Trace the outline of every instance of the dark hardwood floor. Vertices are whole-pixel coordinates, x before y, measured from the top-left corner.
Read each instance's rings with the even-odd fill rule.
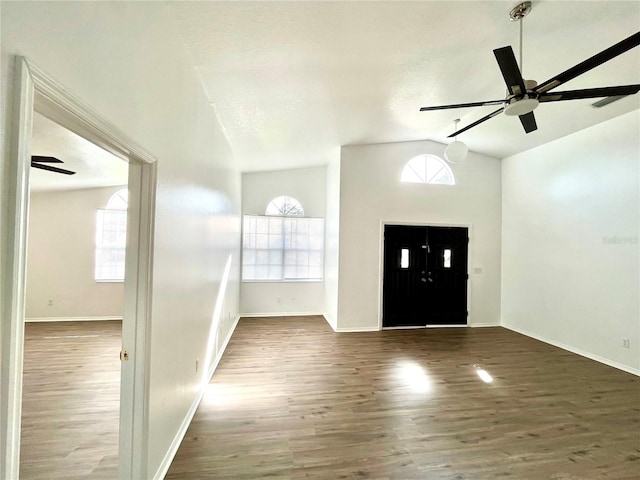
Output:
[[[242,318],[168,473],[166,479],[400,479],[577,479],[640,479],[640,378],[501,328],[402,330],[336,335],[321,317],[293,318]],[[487,384],[477,375],[480,368],[494,378]]]
[[[556,479],[640,479],[640,378],[500,328],[405,330],[336,335],[321,317],[277,318],[242,318],[166,478],[171,479],[399,479]],[[26,324],[21,473],[22,479],[116,479],[117,460],[120,322],[75,322],[64,324]],[[494,378],[487,384],[476,373],[481,367]]]
[[[117,459],[120,385],[120,362],[118,356],[121,346],[121,321],[92,321],[81,322],[26,323],[25,332],[20,478],[25,480],[82,479],[117,479]]]

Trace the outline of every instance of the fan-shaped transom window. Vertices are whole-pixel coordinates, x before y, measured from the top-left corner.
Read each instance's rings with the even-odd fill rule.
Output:
[[[265,212],[265,215],[272,216],[304,216],[304,210],[300,202],[293,197],[285,196],[280,196],[273,199],[268,205]]]
[[[108,201],[106,209],[111,210],[127,210],[128,206],[128,189],[121,189],[110,197],[109,201]]]
[[[455,185],[455,181],[453,173],[448,165],[443,160],[436,156],[427,154],[423,154],[412,158],[405,166],[402,172],[401,179],[402,182],[435,184],[450,185]]]

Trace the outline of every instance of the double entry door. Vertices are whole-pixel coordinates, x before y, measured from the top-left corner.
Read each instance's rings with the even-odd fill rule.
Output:
[[[463,227],[385,225],[384,234],[383,299],[383,327],[412,327],[438,325],[467,325],[467,287],[468,229]]]

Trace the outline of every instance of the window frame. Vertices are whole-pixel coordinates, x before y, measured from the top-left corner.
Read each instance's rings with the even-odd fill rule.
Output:
[[[242,231],[241,268],[240,277],[242,283],[320,283],[324,282],[325,253],[325,219],[322,217],[314,217],[294,215],[257,215],[243,214]],[[267,219],[277,219],[281,221],[282,234],[281,261],[281,278],[245,278],[246,238],[246,218]],[[286,266],[286,238],[285,225],[287,221],[294,222],[305,220],[317,220],[321,221],[322,230],[320,235],[316,238],[321,238],[321,249],[308,249],[302,250],[309,252],[320,251],[320,276],[316,277],[298,278],[285,276]],[[248,250],[257,250],[255,247]],[[268,250],[277,250],[275,249],[265,249]],[[297,249],[288,249],[294,251]],[[254,266],[258,266],[257,262]]]
[[[400,176],[400,183],[411,183],[429,185],[435,185],[456,186],[456,181],[455,176],[452,169],[445,160],[433,154],[425,153],[414,156],[405,163]],[[441,168],[429,178],[427,176],[429,172],[429,164],[433,165],[436,161]],[[451,182],[445,182],[431,181],[435,178],[437,178],[444,169],[446,176],[450,178]],[[424,176],[413,166],[417,161],[423,161]],[[411,174],[416,179],[407,179]]]
[[[127,187],[120,189],[110,196],[106,208],[101,209],[97,209],[94,230],[94,268],[93,279],[95,283],[124,283],[126,274],[125,267],[126,263],[127,223],[128,209],[118,208],[114,208],[114,204],[122,204],[123,199],[128,204],[128,191]],[[117,236],[124,235],[124,244],[116,246],[105,244],[105,229],[104,231],[105,218],[111,216],[116,217],[121,217],[119,222],[112,222],[112,224],[121,223],[115,226]],[[122,278],[118,275],[115,276],[99,275],[102,269],[106,269],[105,262],[98,263],[103,253],[112,253],[117,252],[121,257],[120,261],[115,262],[117,271],[122,271]],[[124,222],[121,221],[124,216]]]
[[[276,197],[269,202],[265,210],[265,216],[290,217],[304,217],[305,215],[304,209],[301,203],[293,197],[286,195],[283,195]],[[270,213],[270,210],[275,210],[274,212]],[[284,211],[287,206],[288,208]]]

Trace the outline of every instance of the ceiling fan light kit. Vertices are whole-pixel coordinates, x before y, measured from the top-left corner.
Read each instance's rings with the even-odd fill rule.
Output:
[[[457,163],[465,159],[468,153],[468,147],[462,142],[456,140],[447,146],[445,150],[445,157],[448,162],[453,163]]]
[[[603,98],[593,106],[600,107],[629,95],[637,94],[640,89],[640,84],[585,89],[557,92],[551,90],[591,70],[640,45],[640,31],[634,34],[578,64],[540,84],[532,80],[525,80],[522,76],[522,21],[532,10],[531,2],[527,1],[519,4],[509,12],[510,21],[518,21],[520,25],[520,59],[519,66],[511,45],[493,50],[494,54],[507,88],[507,96],[502,100],[495,100],[438,106],[422,107],[419,111],[427,111],[496,105],[500,105],[499,109],[492,112],[478,120],[451,134],[448,138],[454,137],[502,113],[508,116],[518,116],[524,129],[527,134],[538,129],[533,111],[542,103],[571,100]]]
[[[446,147],[444,154],[446,160],[450,163],[456,163],[460,162],[465,159],[468,153],[468,147],[463,142],[459,141],[454,136],[454,141]],[[461,119],[455,119],[454,122],[457,132],[457,126]]]
[[[517,116],[524,115],[533,111],[539,104],[538,98],[530,98],[525,95],[525,97],[518,100],[514,98],[509,101],[509,103],[505,104],[504,111],[505,115],[510,116]]]

